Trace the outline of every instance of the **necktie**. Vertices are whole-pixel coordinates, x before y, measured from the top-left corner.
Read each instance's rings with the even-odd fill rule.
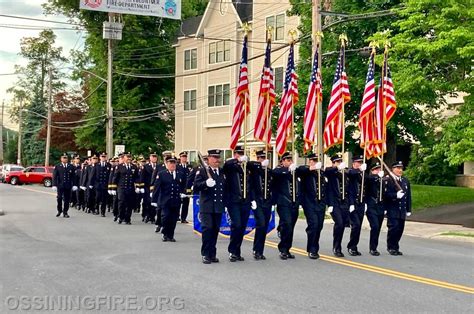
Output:
[[[217,169],[213,169],[213,170],[215,174],[217,178],[218,176],[218,170]]]
[[[176,178],[175,173],[174,171],[172,172],[173,180],[177,179]]]

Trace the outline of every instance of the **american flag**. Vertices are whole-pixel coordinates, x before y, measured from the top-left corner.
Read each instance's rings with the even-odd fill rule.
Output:
[[[351,100],[351,98],[344,64],[345,60],[344,46],[341,46],[340,54],[338,60],[331,93],[331,96],[324,128],[324,150],[325,152],[331,147],[342,142],[343,138],[344,126],[343,116],[342,114],[343,106]]]
[[[375,135],[374,156],[382,156],[386,151],[386,128],[387,124],[391,119],[395,113],[396,109],[396,103],[393,83],[391,77],[391,72],[388,63],[388,55],[386,51],[384,54],[383,70],[382,68],[383,77],[379,86],[378,96],[375,114]],[[382,113],[385,112],[385,115]]]
[[[304,120],[304,152],[307,153],[316,142],[317,116],[318,104],[322,103],[322,85],[321,74],[320,69],[318,63],[318,53],[319,45],[318,45],[314,56],[313,65],[305,109]]]
[[[275,104],[275,90],[273,69],[271,67],[271,42],[268,40],[266,51],[264,65],[261,78],[258,102],[258,108],[254,131],[254,135],[255,139],[262,141],[268,145],[270,144],[272,134],[271,129],[271,115],[273,107]]]
[[[374,65],[375,52],[372,52],[370,56],[368,70],[366,80],[365,88],[362,101],[360,112],[359,121],[359,127],[361,135],[360,140],[360,147],[364,149],[365,147],[366,157],[370,159],[373,155],[373,151],[374,131],[374,124],[375,102],[376,97],[375,88],[374,76],[375,64]]]
[[[232,150],[235,149],[241,133],[242,124],[250,111],[250,102],[247,61],[248,60],[247,45],[247,36],[245,36],[243,44],[242,55],[239,74],[239,81],[236,93],[236,102],[233,115],[231,134],[231,142],[230,147]]]
[[[293,127],[293,107],[298,101],[299,96],[298,91],[298,77],[296,73],[294,61],[294,44],[291,44],[288,59],[288,63],[285,76],[284,88],[282,98],[280,104],[280,110],[277,128],[276,147],[278,154],[281,155],[286,151],[287,142]]]

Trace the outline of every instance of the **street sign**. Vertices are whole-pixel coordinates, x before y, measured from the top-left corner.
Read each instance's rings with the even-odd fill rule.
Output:
[[[181,19],[181,0],[80,0],[80,9],[106,12],[124,14],[128,14],[152,16],[174,19]]]
[[[122,40],[122,35],[123,23],[111,22],[105,21],[107,22],[103,22],[103,39],[120,40]]]
[[[125,152],[125,145],[115,145],[115,152],[114,156],[118,156],[120,154]]]

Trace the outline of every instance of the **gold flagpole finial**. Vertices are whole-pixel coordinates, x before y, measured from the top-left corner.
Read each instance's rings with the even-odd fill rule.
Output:
[[[339,39],[341,42],[341,46],[345,47],[345,46],[348,41],[347,35],[343,33],[344,34],[339,35]]]
[[[316,43],[320,44],[319,43],[321,42],[321,38],[324,38],[324,36],[323,32],[319,31],[317,31],[314,36]]]
[[[270,41],[272,40],[272,36],[274,28],[272,26],[268,26],[266,30],[267,34],[267,40]]]
[[[248,23],[243,23],[242,28],[245,34],[246,37],[251,30],[252,30],[250,24]]]
[[[375,55],[376,49],[377,47],[378,49],[379,45],[377,42],[373,41],[369,43],[369,48],[371,48],[373,54],[374,53]]]
[[[294,43],[296,39],[297,35],[298,34],[296,29],[293,29],[289,30],[288,34],[290,37],[290,43]]]
[[[391,44],[387,39],[384,44],[385,50],[385,52],[388,52],[388,50],[391,46]]]

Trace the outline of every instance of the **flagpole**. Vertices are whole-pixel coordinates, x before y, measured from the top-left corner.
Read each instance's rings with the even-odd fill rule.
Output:
[[[267,140],[266,144],[264,141],[265,147],[265,159],[268,160],[268,151],[271,140],[268,130],[269,125],[270,107],[269,99],[270,95],[269,94],[269,89],[266,94],[266,102],[267,106],[265,106],[265,130],[266,134],[263,136],[267,136]],[[266,201],[267,197],[268,175],[268,169],[264,169],[264,198]],[[272,28],[270,25],[267,29],[267,45],[270,45],[271,43]],[[270,60],[268,60],[270,67],[271,69],[271,64]]]
[[[367,171],[363,171],[362,176],[361,188],[360,197],[360,201],[362,204],[363,200],[363,196],[365,181],[365,172]],[[367,143],[366,138],[363,138],[363,134],[361,132],[361,141],[364,140],[363,164],[367,163],[366,162]],[[376,48],[376,44],[375,42],[371,42],[369,45],[372,49],[373,58],[375,63]],[[365,126],[364,130],[367,132],[368,128],[368,119],[364,118]]]
[[[318,149],[317,153],[318,155],[318,161],[322,161],[322,153],[319,148],[323,147],[317,142],[319,139],[319,131],[321,130],[320,125],[322,121],[317,115],[321,102],[318,94],[317,93],[316,102],[316,107],[314,111],[315,117],[314,121],[316,122],[317,126],[315,130],[316,136],[315,135],[316,140],[316,144],[313,149],[316,153],[316,145]],[[321,31],[317,31],[314,38],[316,42],[316,50],[318,54],[318,67],[317,71],[321,72],[321,59],[320,55],[321,51],[320,50],[323,34]],[[318,169],[318,200],[321,201],[321,169]],[[320,84],[320,91],[322,94],[322,87]],[[322,84],[322,79],[320,80],[321,84]],[[318,75],[318,72],[315,74]]]
[[[293,99],[292,100],[291,114],[292,116],[292,125],[291,129],[292,137],[292,157],[296,159],[295,135],[295,129],[294,124],[295,126],[294,119],[295,113]],[[292,185],[293,189],[292,194],[293,202],[296,202],[296,171],[294,171],[292,175]],[[291,38],[291,47],[292,45],[294,50],[294,47],[296,31],[296,30],[293,29],[289,31],[289,34]],[[289,88],[291,89],[291,82]]]
[[[244,104],[244,154],[246,157],[247,149],[247,103],[248,99],[245,99]],[[243,164],[244,180],[243,187],[244,185],[243,198],[246,199],[247,197],[247,161],[244,161]],[[244,33],[244,42],[246,38],[248,41],[248,34],[250,30],[250,26],[246,23],[241,27],[243,27]],[[246,48],[248,54],[248,45]],[[248,65],[247,63],[247,67],[248,69]]]
[[[385,42],[384,57],[382,69],[382,78],[381,82],[382,94],[381,92],[382,100],[382,116],[383,122],[382,127],[383,134],[381,155],[380,159],[383,164],[384,162],[384,145],[386,148],[386,102],[384,92],[386,70],[385,67],[387,61],[388,53],[389,42],[387,41]],[[379,197],[379,201],[382,201],[382,180],[380,180]]]
[[[342,157],[344,162],[345,142],[345,120],[344,97],[342,100],[342,104],[341,117],[342,121],[341,125],[342,129]],[[342,68],[346,67],[345,66],[345,42],[347,41],[347,37],[344,33],[339,36],[339,40],[341,41],[341,45],[343,49]],[[343,169],[342,172],[342,200],[346,199],[345,198],[345,174],[344,176],[345,169]],[[342,72],[341,70],[341,74],[342,76]]]

